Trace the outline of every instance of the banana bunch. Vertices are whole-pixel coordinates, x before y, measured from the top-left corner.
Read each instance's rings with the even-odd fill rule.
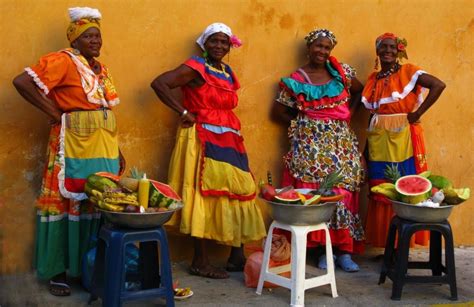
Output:
[[[105,210],[117,212],[125,211],[124,210],[127,205],[139,206],[138,200],[136,194],[131,194],[120,192],[109,191],[101,192],[92,188],[91,192],[91,196],[89,198],[90,201],[96,204],[101,208]]]
[[[399,200],[400,196],[398,192],[396,191],[395,187],[396,186],[392,183],[385,182],[371,188],[371,192],[378,194],[384,195],[385,196],[392,200]]]

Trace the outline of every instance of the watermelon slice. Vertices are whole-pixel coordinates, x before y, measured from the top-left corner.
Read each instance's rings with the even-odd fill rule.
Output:
[[[398,193],[401,194],[401,200],[406,203],[416,204],[425,200],[431,196],[432,183],[428,179],[422,176],[416,175],[407,175],[409,176],[404,176],[398,179],[395,184],[395,188]]]
[[[152,207],[168,208],[173,204],[179,201],[181,201],[181,197],[168,185],[154,180],[149,180],[151,184],[150,185],[150,191],[149,206]]]
[[[120,176],[117,175],[109,172],[96,172],[95,175],[99,175],[98,176],[110,179],[115,182],[118,183],[120,179]]]
[[[301,202],[300,194],[293,189],[290,190],[278,193],[279,194],[275,195],[274,200],[277,202],[287,204],[294,204],[300,202]]]

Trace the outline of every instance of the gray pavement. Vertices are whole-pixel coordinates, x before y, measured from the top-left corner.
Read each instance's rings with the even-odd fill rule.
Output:
[[[455,303],[449,300],[450,293],[448,285],[428,284],[406,284],[403,289],[401,301],[394,301],[390,300],[392,282],[388,280],[382,285],[377,285],[381,260],[374,257],[381,254],[383,249],[370,249],[363,255],[355,257],[361,268],[361,272],[353,273],[346,273],[337,268],[336,273],[336,280],[339,297],[332,299],[329,285],[310,289],[305,292],[305,306],[429,306],[435,304],[453,304],[458,307],[474,306],[474,247],[461,248],[455,248],[457,283],[459,300]],[[186,300],[176,301],[176,306],[288,306],[290,302],[290,291],[284,288],[264,289],[262,295],[257,295],[254,288],[246,288],[244,284],[244,277],[242,273],[231,273],[231,278],[224,280],[212,280],[189,275],[187,271],[187,262],[173,263],[173,280],[179,280],[180,286],[192,288],[194,295]],[[37,281],[33,272],[29,273],[6,276],[0,276],[0,306],[87,306],[88,293],[82,289],[78,281],[72,281],[72,295],[68,297],[54,297],[47,292],[47,283]],[[410,249],[410,260],[425,261],[428,256],[427,248]],[[125,303],[124,306],[165,306],[164,300],[159,299],[151,301],[138,301]],[[321,274],[322,272],[314,267],[313,259],[308,259],[307,274]],[[430,274],[428,270],[415,270],[417,274]],[[101,306],[101,300],[93,302],[92,306]],[[415,273],[412,269],[408,272]]]

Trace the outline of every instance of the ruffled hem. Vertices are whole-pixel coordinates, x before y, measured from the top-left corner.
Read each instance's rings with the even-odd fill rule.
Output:
[[[31,78],[32,77],[36,85],[43,91],[45,95],[47,95],[49,94],[49,90],[47,86],[43,83],[37,74],[29,67],[28,67],[24,69],[28,74]]]

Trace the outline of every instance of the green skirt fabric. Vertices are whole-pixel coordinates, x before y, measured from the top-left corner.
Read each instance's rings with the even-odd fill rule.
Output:
[[[38,278],[43,279],[50,279],[56,275],[66,271],[69,276],[77,277],[81,276],[82,256],[95,245],[93,238],[98,232],[100,225],[100,213],[82,213],[78,215],[72,215],[67,212],[57,215],[47,215],[44,211],[38,210],[36,232],[36,236],[35,259],[34,264],[37,271]],[[78,202],[77,206],[89,206],[92,204],[79,204]],[[89,210],[78,210],[81,212]]]

